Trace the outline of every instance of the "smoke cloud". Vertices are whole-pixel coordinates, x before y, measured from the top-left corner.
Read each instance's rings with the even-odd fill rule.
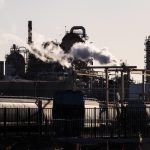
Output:
[[[50,40],[46,42],[45,43],[46,39],[44,36],[43,36],[39,34],[35,33],[34,34],[35,37],[33,37],[34,39],[34,43],[30,45],[30,49],[31,53],[36,54],[34,55],[43,61],[46,62],[58,62],[63,66],[70,67],[71,65],[68,61],[68,55],[64,53],[64,51],[60,48],[59,43],[55,42],[51,40]]]
[[[50,40],[47,42],[45,42],[47,38],[40,34],[34,33],[34,43],[30,45],[29,45],[23,40],[19,37],[13,34],[4,34],[1,39],[0,44],[3,48],[5,44],[6,45],[9,46],[9,47],[4,49],[10,49],[10,47],[13,44],[20,46],[20,45],[25,47],[33,54],[38,58],[45,62],[58,62],[63,66],[70,67],[71,65],[70,59],[71,57],[73,61],[76,57],[76,59],[81,59],[79,60],[85,61],[92,58],[94,63],[99,65],[116,64],[117,64],[117,61],[106,48],[100,49],[99,49],[92,44],[88,43],[77,43],[73,45],[70,51],[70,53],[66,54],[60,47],[58,42],[53,42],[55,41]]]
[[[92,58],[93,58],[93,60],[98,62],[100,64],[117,64],[117,61],[111,54],[108,50],[109,49],[103,48],[104,49],[99,49],[92,44],[88,43],[76,43],[76,45],[75,43],[71,49],[70,56],[74,58],[76,57],[77,58],[84,61],[89,59]]]
[[[108,64],[117,65],[118,61],[114,58],[108,50],[109,49],[103,48],[104,49],[99,49],[92,44],[88,43],[77,43],[73,45],[70,51],[71,52],[67,54],[60,48],[59,44],[53,41],[50,41],[46,42],[42,42],[44,43],[39,45],[41,46],[39,48],[36,44],[31,45],[32,54],[33,53],[42,60],[47,62],[56,61],[57,61],[62,65],[70,68],[71,64],[69,61],[71,57],[73,61],[75,58],[84,61],[88,60],[92,58],[93,60],[93,62],[98,62],[99,65],[106,65]]]

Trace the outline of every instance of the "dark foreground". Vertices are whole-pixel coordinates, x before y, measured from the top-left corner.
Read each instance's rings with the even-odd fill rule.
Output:
[[[72,109],[72,113],[68,113],[69,109],[66,110],[66,112],[58,111],[56,113],[51,109],[24,108],[0,108],[0,150],[16,150],[14,149],[23,150],[61,150],[59,149],[68,150],[131,150],[149,150],[150,144],[150,118],[147,112],[150,108],[148,107],[136,107],[118,108],[118,110],[112,107],[108,108],[90,108],[84,110],[84,116],[81,116],[81,118],[76,118],[72,119],[69,114],[73,115],[76,110]]]
[[[63,139],[47,136],[35,136],[37,135],[33,136],[27,137],[29,136],[23,137],[18,137],[20,136],[12,137],[6,137],[0,138],[0,150],[149,150],[150,146],[150,139],[143,139],[143,143],[139,143],[139,140],[137,139],[112,139],[114,140],[106,139],[99,140],[87,139],[79,139],[73,138],[75,139],[67,138],[65,139],[64,137]]]

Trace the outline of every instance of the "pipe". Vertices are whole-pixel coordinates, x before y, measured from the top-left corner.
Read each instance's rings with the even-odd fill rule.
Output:
[[[86,31],[84,27],[82,26],[73,26],[70,31],[70,33],[73,33],[74,30],[79,30],[80,28],[83,32],[83,36],[85,39],[86,35]]]

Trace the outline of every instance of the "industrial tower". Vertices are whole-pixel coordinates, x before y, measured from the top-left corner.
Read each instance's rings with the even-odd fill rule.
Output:
[[[145,52],[146,50],[145,61],[144,59],[145,63],[145,69],[147,70],[146,73],[149,74],[150,74],[150,36],[148,36],[147,38],[146,36],[145,43]],[[146,83],[150,83],[150,76],[146,76]]]

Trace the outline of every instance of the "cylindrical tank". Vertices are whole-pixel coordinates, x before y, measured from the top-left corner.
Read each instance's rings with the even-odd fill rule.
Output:
[[[0,61],[0,79],[3,79],[4,75],[4,61]]]
[[[15,77],[20,78],[24,77],[25,71],[25,62],[24,58],[19,52],[19,51],[15,45],[13,45],[13,47],[11,51],[10,55],[8,55],[6,56],[5,69],[5,73],[6,77],[10,77],[14,78]]]
[[[21,103],[5,102],[0,102],[0,122],[4,122],[2,121],[6,120],[6,122],[16,123],[17,121],[20,122],[27,122],[29,117],[30,117],[30,121],[36,121],[36,117],[38,112],[37,105],[34,103]],[[30,110],[30,114],[29,112]],[[5,116],[5,120],[4,118]]]

